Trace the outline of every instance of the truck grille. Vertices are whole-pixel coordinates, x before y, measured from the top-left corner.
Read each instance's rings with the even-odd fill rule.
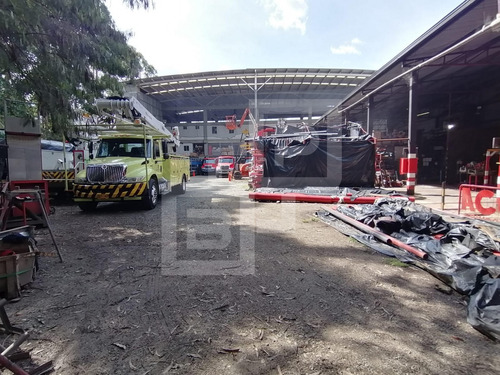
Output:
[[[222,171],[228,171],[229,170],[229,166],[225,165],[222,165],[221,168]]]
[[[125,174],[126,166],[123,164],[99,164],[95,165],[91,165],[87,166],[87,180],[92,183],[118,183],[124,178]]]

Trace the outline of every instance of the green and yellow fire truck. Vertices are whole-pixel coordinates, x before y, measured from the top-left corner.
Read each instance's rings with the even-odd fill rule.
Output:
[[[183,194],[190,176],[190,162],[188,157],[174,154],[180,144],[178,128],[174,127],[171,133],[164,124],[153,116],[136,98],[114,98],[98,99],[96,103],[99,114],[99,122],[93,127],[99,135],[99,144],[95,153],[91,152],[91,159],[86,165],[85,169],[77,174],[73,188],[74,200],[83,211],[95,210],[99,202],[130,201],[141,201],[144,209],[154,209],[160,196],[172,192]]]

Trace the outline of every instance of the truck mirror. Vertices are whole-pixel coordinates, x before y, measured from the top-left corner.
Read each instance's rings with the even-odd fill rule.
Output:
[[[91,160],[95,157],[94,156],[93,154],[90,154],[89,157]]]

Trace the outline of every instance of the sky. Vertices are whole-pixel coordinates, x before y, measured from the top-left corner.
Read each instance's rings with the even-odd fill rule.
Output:
[[[105,0],[119,31],[132,32],[128,43],[136,48],[156,70],[158,76],[234,69],[259,68],[302,68],[365,69],[376,70],[380,68],[463,2],[462,0],[226,0],[153,0],[155,6],[147,10],[131,10],[124,5],[122,0]]]

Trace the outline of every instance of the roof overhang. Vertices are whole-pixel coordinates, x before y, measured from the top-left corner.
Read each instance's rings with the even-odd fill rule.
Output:
[[[498,15],[499,9],[498,0],[470,0],[463,3],[365,81],[342,100],[337,106],[326,112],[318,122],[325,119],[339,121],[345,112],[353,113],[365,110],[369,104],[375,107],[390,103],[402,105],[408,100],[408,79],[413,73],[419,86],[419,92],[428,94],[427,103],[425,97],[420,100],[420,107],[424,108],[431,103],[433,93],[457,93],[465,89],[470,90],[480,89],[480,85],[492,80],[487,77],[499,76],[500,54],[500,28]]]

